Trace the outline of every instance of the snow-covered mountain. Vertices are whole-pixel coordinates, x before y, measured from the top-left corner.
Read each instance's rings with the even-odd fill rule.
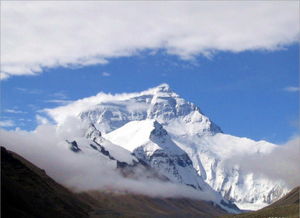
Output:
[[[223,133],[221,129],[202,113],[197,106],[183,99],[171,90],[167,84],[163,84],[157,87],[138,93],[112,95],[101,93],[95,96],[77,101],[65,106],[47,111],[58,123],[62,123],[69,115],[78,116],[84,122],[89,122],[98,132],[87,130],[87,138],[92,139],[95,143],[120,154],[124,148],[127,162],[144,162],[157,170],[171,181],[188,185],[200,190],[205,189],[213,189],[221,194],[224,198],[233,202],[242,209],[257,209],[273,202],[288,191],[285,185],[280,181],[276,181],[251,173],[243,172],[238,165],[231,166],[226,163],[232,158],[246,154],[253,154],[262,155],[271,151],[276,145],[263,141],[255,141],[245,138],[234,137]],[[102,149],[98,145],[97,149]]]
[[[208,190],[210,188],[197,173],[193,166],[192,162],[186,152],[184,151],[175,144],[161,124],[154,120],[145,120],[141,121],[131,121],[120,128],[104,136],[112,142],[116,144],[122,144],[122,146],[134,154],[139,160],[143,160],[153,168],[162,174],[167,176],[171,181],[188,185],[200,190],[204,189]]]
[[[124,176],[136,179],[155,179],[162,182],[176,183],[189,186],[196,189],[199,196],[209,196],[207,200],[232,213],[236,213],[240,211],[231,201],[224,199],[220,193],[214,190],[203,180],[201,176],[197,174],[187,153],[181,149],[172,141],[167,132],[156,120],[144,120],[142,121],[133,121],[114,131],[108,134],[103,137],[100,131],[91,123],[86,129],[84,137],[81,135],[71,137],[71,140],[66,140],[63,146],[68,146],[71,151],[80,155],[87,155],[101,161],[101,165],[98,167],[103,167],[107,170],[119,172]],[[117,145],[122,143],[122,147]]]
[[[176,93],[172,92],[167,84],[163,84],[159,86],[140,93],[135,93],[127,95],[120,95],[115,98],[111,96],[106,100],[101,101],[101,96],[99,96],[101,102],[95,102],[95,104],[83,111],[77,111],[80,113],[80,117],[84,120],[88,120],[95,124],[102,132],[106,133],[116,129],[131,121],[136,120],[155,119],[163,125],[170,128],[173,127],[173,131],[177,131],[180,130],[179,134],[196,134],[213,133],[221,132],[220,128],[203,115],[198,107],[192,103],[186,101],[178,96]]]

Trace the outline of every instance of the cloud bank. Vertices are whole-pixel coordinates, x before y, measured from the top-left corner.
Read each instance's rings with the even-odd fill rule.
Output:
[[[0,127],[11,127],[15,126],[15,125],[14,121],[10,120],[0,120]]]
[[[27,112],[25,112],[20,110],[12,109],[7,109],[3,111],[5,112],[4,113],[18,114],[22,114]]]
[[[300,165],[299,161],[300,151],[300,136],[298,136],[293,138],[283,145],[277,146],[269,153],[259,155],[257,154],[246,154],[233,157],[224,164],[234,165],[238,164],[241,170],[247,173],[253,173],[256,175],[262,175],[266,176],[271,179],[280,180],[285,181],[290,188],[293,188],[300,185]]]
[[[94,96],[84,98],[73,101],[65,105],[60,106],[52,108],[47,108],[42,111],[43,112],[58,124],[62,124],[69,116],[74,116],[74,117],[78,116],[82,112],[92,109],[100,103],[103,103],[107,101],[111,103],[115,102],[120,105],[123,104],[127,111],[132,112],[136,112],[140,110],[146,110],[149,105],[141,102],[136,102],[133,100],[130,101],[130,97],[131,98],[138,96],[142,94],[148,94],[152,92],[150,91],[155,89],[152,88],[147,90],[140,93],[139,92],[133,93],[109,94],[101,92]],[[119,102],[121,101],[125,101],[128,100],[131,102]]]
[[[255,2],[245,1],[221,1],[155,2],[138,2],[134,1],[120,2],[95,1],[81,2],[58,2],[54,3],[45,1],[4,1],[1,6],[1,66],[1,79],[16,75],[36,75],[45,68],[58,67],[82,66],[107,63],[109,58],[135,55],[144,50],[156,50],[161,49],[169,54],[177,55],[184,59],[189,59],[199,54],[210,55],[217,51],[224,51],[239,52],[247,50],[273,50],[297,41],[299,34],[299,22],[298,1]]]
[[[120,193],[128,192],[147,195],[153,197],[184,197],[202,200],[218,201],[218,196],[207,192],[200,192],[184,185],[170,183],[148,178],[145,170],[139,172],[139,179],[124,178],[115,170],[116,166],[115,162],[109,161],[101,155],[83,155],[76,153],[70,151],[68,143],[65,143],[65,139],[71,139],[74,137],[83,137],[85,125],[74,118],[67,121],[62,125],[58,127],[53,125],[45,124],[40,125],[34,131],[30,132],[20,130],[8,131],[0,129],[0,145],[5,147],[9,150],[16,152],[39,167],[46,170],[47,174],[58,182],[72,188],[76,191],[98,190],[103,191],[116,191]]]

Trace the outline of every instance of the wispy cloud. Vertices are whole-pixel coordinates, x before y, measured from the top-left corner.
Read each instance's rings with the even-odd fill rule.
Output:
[[[11,120],[3,120],[1,121],[0,122],[0,127],[11,127],[15,126],[15,123]]]
[[[28,104],[27,106],[32,110],[36,111],[39,110],[40,107],[38,105],[32,104]]]
[[[291,86],[284,88],[284,91],[291,92],[299,92],[300,91],[300,87],[296,86]]]
[[[68,104],[73,102],[70,100],[57,99],[53,99],[51,100],[46,100],[45,102],[58,104],[61,105],[65,105]]]
[[[57,98],[60,99],[67,99],[68,97],[65,91],[58,91],[60,92],[56,92],[52,94],[51,93],[51,97]]]
[[[279,179],[285,182],[292,188],[300,184],[300,167],[299,163],[300,145],[300,136],[296,136],[284,144],[276,147],[268,153],[259,155],[246,153],[241,156],[234,156],[227,162],[233,166],[236,164],[240,165],[241,169],[245,172],[254,173],[257,175],[264,175],[272,179]]]
[[[37,89],[30,89],[18,87],[16,89],[21,92],[29,94],[40,94],[44,91]]]
[[[8,113],[17,114],[22,114],[27,113],[27,112],[19,110],[11,109],[6,109],[2,112]]]
[[[41,125],[48,124],[49,122],[49,120],[47,118],[40,115],[36,115],[36,119],[38,124]]]
[[[102,74],[100,74],[104,77],[108,77],[112,75],[111,74],[107,72],[102,72]]]
[[[166,2],[152,1],[136,2],[132,1],[116,2],[101,1],[77,2],[62,1],[55,4],[45,1],[34,2],[26,1],[4,1],[1,6],[2,17],[1,34],[2,71],[1,78],[20,75],[36,75],[45,68],[60,66],[66,67],[106,64],[108,59],[135,55],[144,50],[165,50],[167,54],[173,54],[185,59],[191,59],[195,56],[201,54],[210,58],[216,51],[224,51],[239,52],[247,50],[274,50],[298,40],[299,29],[298,20],[298,3],[294,1],[261,2],[257,1],[250,2],[246,1],[227,1],[222,3],[211,1],[172,1]]]
[[[58,91],[60,92],[56,92],[48,96],[55,98],[53,99],[45,100],[44,102],[48,103],[52,103],[60,105],[64,105],[68,104],[72,102],[71,100],[68,100],[68,96],[65,91]]]

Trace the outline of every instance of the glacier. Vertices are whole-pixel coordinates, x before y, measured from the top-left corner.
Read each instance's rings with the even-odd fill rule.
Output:
[[[232,158],[247,154],[262,155],[271,152],[277,145],[264,141],[256,141],[246,138],[235,137],[224,133],[221,128],[204,115],[198,106],[185,100],[171,90],[166,83],[145,91],[134,93],[126,93],[113,95],[103,93],[73,102],[68,105],[46,110],[49,115],[60,125],[69,116],[75,116],[91,125],[86,131],[86,137],[93,141],[95,150],[101,151],[101,147],[117,159],[130,165],[142,161],[166,176],[170,181],[185,184],[200,190],[210,190],[220,193],[227,203],[231,202],[244,210],[254,210],[259,209],[273,202],[289,191],[284,181],[276,181],[261,175],[243,171],[238,164],[228,164]],[[89,150],[94,149],[89,146]]]

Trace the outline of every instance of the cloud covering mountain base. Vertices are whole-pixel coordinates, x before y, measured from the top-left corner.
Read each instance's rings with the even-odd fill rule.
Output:
[[[258,175],[263,175],[275,180],[280,180],[284,181],[288,184],[289,188],[294,188],[300,184],[300,166],[299,162],[300,146],[300,136],[295,136],[287,142],[280,146],[275,147],[270,153],[260,155],[252,154],[246,154],[237,156],[233,156],[231,159],[226,161],[226,164],[233,166],[237,163],[244,172],[254,173]]]
[[[171,183],[167,181],[163,182],[155,178],[151,179],[147,178],[147,173],[139,172],[139,179],[124,178],[116,169],[114,164],[108,162],[98,157],[94,157],[85,155],[81,155],[70,151],[69,147],[64,142],[66,138],[71,138],[75,136],[84,136],[84,126],[75,118],[70,118],[64,125],[59,127],[47,124],[38,126],[35,131],[29,132],[20,130],[12,131],[7,131],[0,128],[0,136],[1,134],[0,144],[8,149],[18,153],[41,168],[46,170],[47,174],[53,178],[58,182],[78,191],[98,190],[103,191],[112,191],[120,194],[128,192],[147,195],[153,197],[171,197],[180,198],[184,197],[201,200],[216,201],[216,197],[210,193],[196,191],[192,188],[183,185]]]

